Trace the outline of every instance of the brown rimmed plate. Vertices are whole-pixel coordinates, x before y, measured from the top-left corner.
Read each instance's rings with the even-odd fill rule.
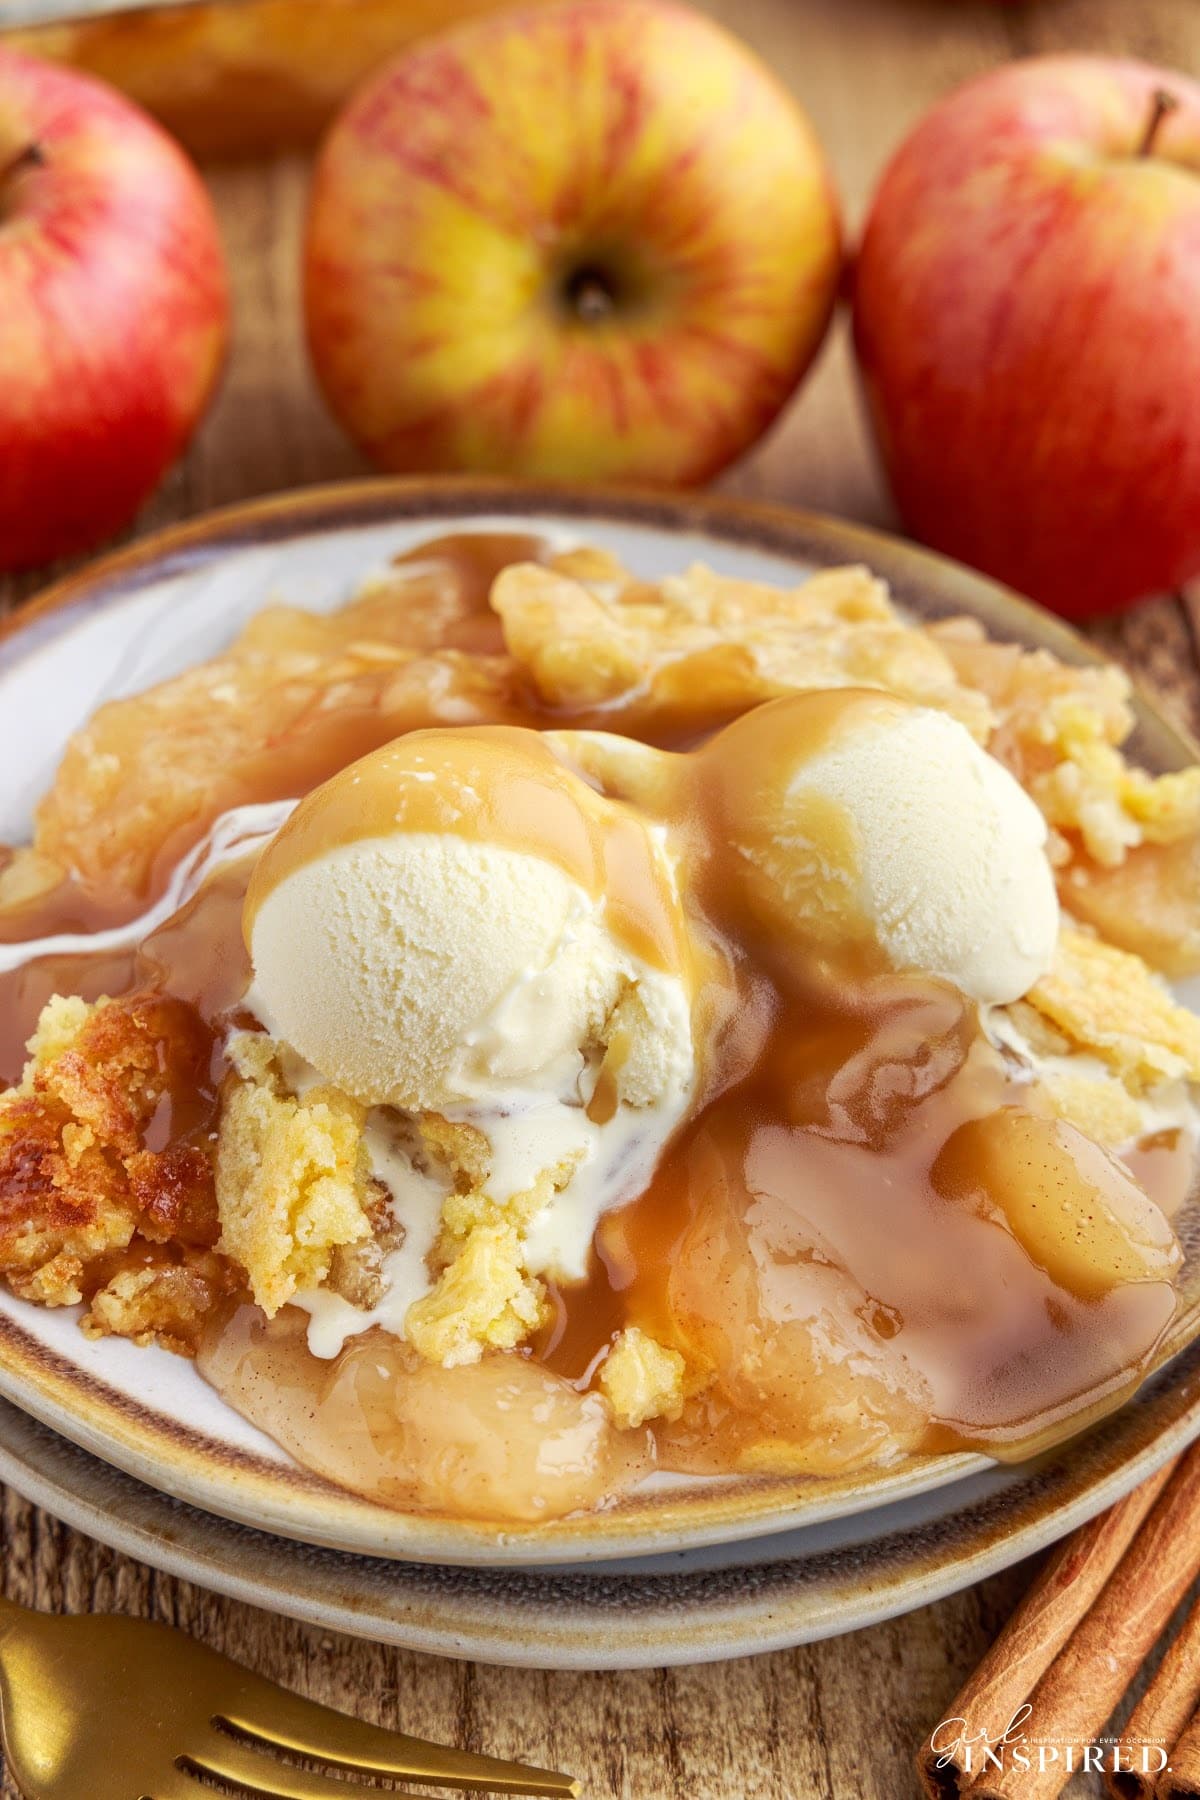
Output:
[[[106,698],[136,691],[219,649],[250,614],[277,597],[321,610],[337,604],[392,554],[446,529],[515,528],[601,543],[643,575],[666,573],[697,559],[761,580],[792,581],[815,567],[865,561],[889,581],[898,600],[919,616],[973,613],[999,636],[1049,648],[1071,662],[1096,662],[1095,653],[1059,622],[963,569],[883,535],[831,520],[723,499],[532,489],[494,482],[359,482],[241,506],[162,534],[93,565],[26,607],[0,637],[0,839],[19,840],[69,731]],[[704,1555],[730,1566],[745,1566],[751,1540],[835,1528],[860,1547],[894,1528],[913,1506],[940,1518],[966,1490],[956,1484],[985,1481],[994,1502],[1037,1492],[1037,1469],[991,1471],[984,1458],[961,1456],[915,1459],[885,1471],[825,1482],[771,1478],[652,1482],[607,1510],[533,1529],[508,1530],[386,1511],[307,1475],[223,1404],[185,1361],[114,1340],[88,1343],[69,1314],[42,1311],[0,1294],[0,1394],[105,1462],[193,1506],[256,1530],[370,1557],[502,1568]],[[1139,1400],[1099,1428],[1108,1447],[1104,1474],[1074,1509],[1125,1479],[1119,1443],[1129,1420],[1129,1467],[1145,1471],[1200,1426],[1197,1401],[1179,1363],[1160,1376],[1152,1411]],[[1148,705],[1139,701],[1138,756],[1153,769],[1176,768],[1199,754]]]

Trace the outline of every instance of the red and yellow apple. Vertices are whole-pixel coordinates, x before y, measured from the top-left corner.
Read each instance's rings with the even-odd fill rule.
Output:
[[[855,337],[868,403],[898,508],[913,535],[992,574],[1069,617],[1107,611],[1200,573],[1200,86],[1181,76],[1132,62],[1072,56],[1021,61],[976,80],[938,104],[900,148],[874,197],[855,274]]]
[[[223,360],[229,326],[226,274],[213,211],[196,171],[164,132],[122,97],[89,78],[0,47],[0,570],[36,564],[88,547],[126,524],[185,444],[208,403]]]
[[[841,257],[837,210],[820,149],[802,113],[767,70],[735,39],[687,8],[644,0],[563,0],[563,5],[480,20],[419,47],[390,65],[356,94],[326,140],[315,177],[307,234],[305,290],[309,341],[318,377],[336,414],[371,457],[390,470],[493,470],[528,476],[644,479],[664,484],[701,482],[737,456],[771,423],[817,351],[834,303]]]

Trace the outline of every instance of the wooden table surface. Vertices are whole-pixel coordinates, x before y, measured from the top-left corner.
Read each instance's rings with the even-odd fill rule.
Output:
[[[706,1668],[598,1675],[521,1672],[439,1660],[340,1638],[211,1595],[105,1550],[0,1489],[0,1581],[13,1598],[53,1610],[117,1609],[173,1622],[311,1696],[431,1737],[570,1769],[596,1800],[905,1800],[916,1792],[910,1756],[993,1636],[1032,1573],[1028,1565],[892,1623],[816,1646]],[[979,0],[708,0],[708,7],[759,47],[809,108],[827,147],[853,228],[886,155],[928,103],[960,80],[1014,54],[1073,48],[1136,54],[1200,74],[1199,0],[1038,0],[1006,6]],[[307,171],[301,158],[210,171],[234,272],[238,341],[221,398],[191,452],[139,523],[145,530],[238,498],[357,473],[361,462],[323,412],[306,367],[298,320],[296,269]],[[770,440],[724,483],[732,490],[884,523],[891,521],[856,405],[844,324],[840,321],[818,369]],[[1200,680],[1195,621],[1182,600],[1164,598],[1095,634],[1194,729],[1200,726]],[[18,601],[40,583],[0,585],[0,608]]]

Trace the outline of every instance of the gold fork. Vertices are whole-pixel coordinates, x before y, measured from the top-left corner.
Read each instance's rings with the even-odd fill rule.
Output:
[[[170,1627],[116,1615],[61,1617],[32,1612],[0,1596],[0,1734],[11,1774],[27,1800],[204,1800],[206,1777],[272,1800],[380,1800],[381,1790],[279,1761],[272,1752],[324,1763],[339,1770],[474,1791],[541,1796],[578,1796],[580,1784],[564,1775],[448,1748],[372,1726],[291,1693]]]

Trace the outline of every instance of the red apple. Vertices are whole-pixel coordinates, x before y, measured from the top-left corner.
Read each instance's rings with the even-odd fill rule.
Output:
[[[1129,61],[1071,56],[1017,62],[969,83],[934,108],[903,145],[884,175],[870,212],[855,278],[855,338],[871,414],[900,513],[915,536],[990,573],[1070,617],[1099,612],[1175,586],[1200,572],[1200,86],[1182,76]]]
[[[0,48],[0,570],[35,564],[88,547],[126,524],[185,445],[212,395],[229,335],[225,265],[211,205],[196,171],[169,137],[136,108],[104,85],[76,73]]]
[[[532,476],[702,481],[746,448],[771,422],[815,354],[834,303],[841,255],[837,214],[821,152],[802,112],[773,77],[736,39],[685,7],[638,0],[567,0],[549,8],[484,18],[420,46],[390,65],[354,97],[324,145],[313,192],[306,250],[307,327],[316,370],[335,412],[368,453],[387,468],[499,470]]]

